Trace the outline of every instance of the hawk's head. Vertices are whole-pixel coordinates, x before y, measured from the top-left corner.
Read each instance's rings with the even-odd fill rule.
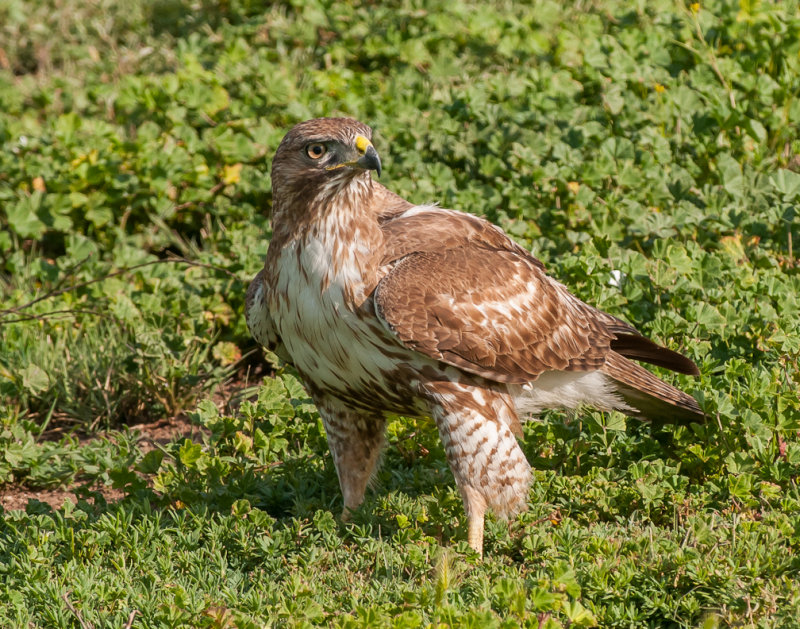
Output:
[[[350,118],[320,118],[299,123],[290,130],[279,145],[274,158],[272,167],[273,199],[316,193],[330,182],[335,186],[360,176],[369,179],[368,170],[375,170],[380,177],[381,163],[378,155],[371,142],[372,130],[367,126]]]

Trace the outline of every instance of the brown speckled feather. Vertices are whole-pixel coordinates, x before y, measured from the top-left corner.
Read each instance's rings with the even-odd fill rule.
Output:
[[[378,314],[405,344],[432,357],[490,379],[510,383],[530,382],[547,370],[592,370],[602,366],[608,351],[690,375],[700,373],[692,361],[643,337],[634,327],[575,298],[562,285],[546,275],[543,264],[507,237],[501,230],[479,217],[433,207],[382,223],[385,245],[382,262],[392,269],[376,288],[375,301]]]
[[[403,343],[417,351],[475,374],[501,382],[522,383],[533,381],[544,371],[592,370],[602,367],[614,337],[597,311],[579,301],[544,273],[541,263],[508,239],[504,234],[482,219],[443,210],[433,209],[405,218],[396,219],[383,228],[388,237],[384,262],[398,260],[379,284],[375,294],[376,312]]]

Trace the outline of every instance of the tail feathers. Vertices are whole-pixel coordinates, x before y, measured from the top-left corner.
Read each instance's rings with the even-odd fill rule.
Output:
[[[661,346],[641,335],[628,333],[616,333],[616,338],[611,341],[611,349],[624,357],[645,362],[681,373],[689,375],[699,375],[699,370],[695,363],[683,355]]]
[[[629,360],[619,353],[611,351],[607,356],[601,371],[615,381],[618,393],[633,411],[622,411],[630,415],[662,424],[671,423],[685,424],[702,423],[705,417],[695,399],[678,389],[661,380],[650,372]]]

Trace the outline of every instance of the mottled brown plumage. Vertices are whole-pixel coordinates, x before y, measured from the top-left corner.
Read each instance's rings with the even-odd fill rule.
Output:
[[[435,420],[469,519],[469,544],[481,553],[484,511],[489,507],[504,518],[524,509],[531,470],[516,440],[521,434],[519,417],[549,408],[588,405],[661,422],[698,422],[704,418],[694,399],[630,361],[629,357],[685,373],[698,373],[692,361],[645,338],[627,324],[580,301],[545,273],[544,266],[497,228],[481,218],[432,206],[415,206],[373,181],[370,172],[382,168],[367,126],[350,119],[317,119],[296,125],[281,142],[273,162],[273,234],[264,268],[249,287],[246,305],[247,323],[256,340],[296,366],[321,413],[344,495],[345,515],[360,504],[382,447],[386,414],[429,415]]]

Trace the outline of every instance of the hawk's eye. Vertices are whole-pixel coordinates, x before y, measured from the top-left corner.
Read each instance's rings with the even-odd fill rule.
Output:
[[[306,153],[310,158],[315,160],[319,159],[326,154],[327,148],[324,144],[320,143],[312,143],[306,146]]]

